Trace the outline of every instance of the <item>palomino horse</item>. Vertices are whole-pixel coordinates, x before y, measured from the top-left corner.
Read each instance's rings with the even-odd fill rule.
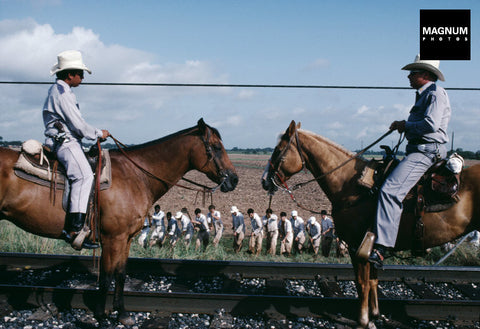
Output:
[[[118,311],[118,320],[124,324],[133,324],[133,319],[125,312],[123,293],[126,274],[125,270],[130,247],[133,238],[142,228],[143,222],[151,205],[169,190],[186,172],[195,169],[205,173],[208,178],[220,185],[221,192],[233,191],[238,183],[238,176],[224,148],[218,131],[207,125],[200,119],[197,126],[183,130],[163,138],[145,144],[124,149],[126,156],[118,150],[110,151],[112,170],[112,184],[110,188],[100,192],[100,240],[102,246],[98,303],[95,310],[95,315],[99,321],[105,318],[105,307],[107,292],[113,277],[115,281],[113,308]],[[48,188],[18,178],[14,173],[13,167],[20,153],[3,147],[0,149],[0,215],[26,231],[49,238],[60,238],[64,224],[65,213],[59,201],[53,207]],[[62,197],[60,190],[57,199]]]
[[[354,250],[358,248],[367,230],[374,222],[377,199],[367,195],[364,187],[360,186],[357,181],[368,162],[358,157],[346,162],[355,155],[338,145],[316,134],[302,130],[292,121],[277,145],[268,164],[262,185],[267,191],[274,192],[277,186],[286,186],[286,181],[305,167],[310,171],[331,202],[336,231],[340,238],[346,242],[352,250],[350,254],[356,277],[356,285],[360,301],[359,325],[366,327],[369,322],[369,307],[372,317],[380,316],[377,295],[377,270],[367,262],[356,257]],[[424,227],[424,247],[427,248],[440,245],[480,228],[480,165],[475,165],[463,171],[461,175],[461,188],[459,192],[460,201],[446,211],[432,213],[425,213],[423,217]],[[412,215],[403,213],[395,248],[397,250],[407,250],[412,248],[415,220]]]

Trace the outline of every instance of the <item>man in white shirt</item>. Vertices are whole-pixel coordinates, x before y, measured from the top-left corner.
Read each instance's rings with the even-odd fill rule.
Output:
[[[150,247],[151,247],[156,244],[161,247],[163,243],[165,236],[165,224],[164,222],[165,214],[161,209],[159,205],[157,204],[154,208],[154,212],[152,216],[152,222],[151,224],[152,228],[152,232],[149,243]]]
[[[265,226],[266,226],[267,230],[267,253],[274,255],[276,254],[276,250],[278,235],[278,219],[277,215],[273,214],[272,208],[268,208],[265,215],[262,219]]]
[[[236,253],[240,252],[241,248],[242,250],[243,241],[245,234],[245,228],[244,217],[242,213],[240,212],[236,206],[232,206],[231,208],[232,222],[232,226],[234,237],[233,246]]]
[[[281,220],[280,223],[280,230],[279,228],[281,244],[280,249],[280,254],[283,255],[290,256],[293,242],[293,230],[291,220],[287,219],[287,215],[285,212],[281,212],[280,215]]]
[[[184,242],[187,248],[189,246],[194,233],[194,228],[189,217],[188,217],[180,211],[178,213],[177,211],[175,218],[181,222],[182,226],[182,233],[181,233],[184,237]]]
[[[310,236],[310,245],[313,250],[315,255],[319,254],[318,253],[321,239],[321,229],[320,224],[315,220],[317,219],[313,216],[309,218],[307,228],[308,231]]]
[[[224,226],[222,221],[220,212],[216,210],[215,206],[213,204],[209,206],[209,212],[207,215],[207,220],[209,220],[209,225],[211,225],[214,229],[215,234],[214,235],[213,245],[216,247],[218,244],[223,234]]]
[[[304,221],[302,217],[298,216],[298,212],[294,209],[291,214],[292,215],[291,219],[293,227],[294,235],[294,243],[295,247],[299,254],[302,254],[303,252],[304,247],[306,239],[305,234],[305,225]]]
[[[263,224],[261,219],[258,214],[254,212],[253,208],[249,208],[247,212],[248,215],[251,220],[252,231],[251,234],[249,244],[249,251],[253,254],[259,255],[261,253],[263,238]]]
[[[201,244],[203,244],[203,250],[204,252],[207,246],[208,246],[209,240],[209,227],[207,217],[203,214],[201,213],[201,209],[196,207],[195,212],[195,217],[192,221],[195,226],[199,229],[196,240],[196,245],[195,250],[199,249]]]

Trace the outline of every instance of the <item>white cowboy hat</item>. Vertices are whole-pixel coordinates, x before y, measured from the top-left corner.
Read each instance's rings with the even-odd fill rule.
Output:
[[[410,71],[415,70],[423,70],[428,71],[434,74],[438,77],[439,80],[444,81],[445,81],[444,75],[443,74],[439,69],[439,67],[440,61],[436,60],[422,60],[420,59],[420,55],[418,54],[415,58],[414,62],[407,65],[402,68],[402,70],[406,70]]]
[[[238,208],[236,206],[232,206],[231,209],[231,213],[239,212]]]
[[[68,69],[73,69],[84,70],[91,74],[91,70],[84,64],[82,59],[82,55],[79,51],[73,50],[67,50],[57,55],[57,63],[52,67],[50,71],[51,75],[53,75],[61,71]]]
[[[176,219],[179,219],[183,216],[182,212],[178,211],[175,216]]]
[[[295,210],[294,209],[291,213],[292,218],[294,216],[298,216],[298,212]]]
[[[308,221],[311,225],[312,224],[316,222],[316,218],[313,216],[309,218]]]

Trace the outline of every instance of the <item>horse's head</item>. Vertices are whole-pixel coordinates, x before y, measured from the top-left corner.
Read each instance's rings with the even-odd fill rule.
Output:
[[[238,177],[235,169],[228,156],[224,147],[219,133],[216,129],[209,126],[205,123],[203,119],[198,120],[198,127],[200,139],[203,143],[202,148],[203,148],[202,152],[196,152],[192,155],[191,162],[196,169],[204,173],[213,181],[219,184],[222,192],[228,192],[234,190],[238,182]]]
[[[301,127],[299,122],[297,126],[293,120],[285,132],[281,137],[273,152],[262,177],[262,184],[263,188],[273,194],[277,190],[278,186],[283,186],[284,184],[290,177],[299,172],[304,168],[304,160],[301,151],[298,138],[298,129]]]

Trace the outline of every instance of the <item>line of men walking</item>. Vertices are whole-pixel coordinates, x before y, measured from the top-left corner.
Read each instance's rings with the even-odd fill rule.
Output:
[[[139,244],[144,247],[156,245],[160,247],[166,244],[167,238],[170,246],[174,247],[182,237],[185,246],[189,246],[194,236],[196,227],[198,231],[195,241],[195,248],[197,251],[202,245],[204,251],[208,245],[210,240],[210,232],[213,232],[213,245],[217,246],[223,234],[224,227],[221,217],[220,212],[216,210],[214,205],[210,205],[207,215],[202,214],[201,209],[197,207],[194,212],[195,216],[190,218],[188,211],[184,208],[173,216],[171,212],[164,213],[157,204],[151,217],[151,220],[147,217],[144,222],[144,226],[138,239]],[[149,239],[147,239],[151,229],[152,231]]]
[[[290,256],[294,250],[301,255],[307,249],[307,245],[317,255],[321,249],[322,256],[329,257],[333,240],[335,237],[333,220],[328,216],[326,211],[322,209],[320,222],[313,216],[308,219],[307,223],[299,216],[297,210],[292,210],[290,219],[285,212],[280,212],[280,221],[275,213],[269,207],[262,218],[250,207],[246,213],[250,219],[251,230],[248,245],[248,252],[252,254],[259,255],[262,250],[263,239],[266,238],[267,254],[275,255],[277,251],[277,244],[280,240],[280,254]],[[236,253],[241,251],[246,231],[246,226],[244,216],[235,205],[231,208],[232,220],[232,226],[234,237],[233,244],[233,248]],[[345,246],[341,241],[337,240],[337,245],[343,249],[337,252],[337,256],[344,255]]]
[[[279,218],[270,208],[266,210],[265,215],[261,217],[250,207],[247,211],[247,215],[250,220],[250,228],[248,246],[248,252],[257,255],[261,254],[264,237],[266,241],[266,253],[272,255],[277,254],[277,243],[280,242],[280,255],[290,256],[293,251],[300,254],[310,249],[316,256],[320,252],[325,257],[329,257],[334,237],[334,223],[325,210],[321,210],[321,218],[318,222],[313,215],[306,222],[299,216],[297,211],[293,210],[289,219],[287,213],[282,211]],[[151,217],[145,219],[144,227],[137,241],[144,247],[160,246],[165,245],[167,239],[171,247],[175,246],[181,238],[187,248],[193,239],[196,227],[198,232],[195,239],[195,249],[202,247],[204,251],[209,244],[211,232],[213,237],[212,245],[217,246],[222,238],[224,227],[220,212],[216,210],[214,205],[209,205],[208,212],[205,216],[199,208],[195,209],[192,219],[185,208],[172,216],[171,212],[164,213],[157,204]],[[246,236],[247,227],[244,216],[236,206],[232,206],[230,211],[232,219],[233,243],[233,250],[238,254],[242,249],[244,240]],[[150,231],[152,231],[149,240],[147,238]],[[337,240],[337,247],[342,243]],[[340,251],[336,251],[338,257]]]

